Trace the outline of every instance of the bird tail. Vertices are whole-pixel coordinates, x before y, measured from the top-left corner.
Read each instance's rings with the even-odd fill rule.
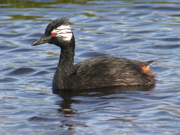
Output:
[[[141,72],[145,73],[153,77],[155,81],[156,79],[156,78],[152,71],[149,67],[151,65],[155,62],[153,61],[146,61],[148,62],[143,62],[143,66],[141,66],[141,70],[142,68]]]

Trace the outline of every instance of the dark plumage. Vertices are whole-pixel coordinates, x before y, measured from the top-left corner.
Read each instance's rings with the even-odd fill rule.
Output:
[[[37,45],[45,43],[49,43],[54,44],[61,47],[61,53],[58,66],[55,73],[53,80],[53,89],[88,89],[104,87],[113,86],[119,86],[146,85],[151,85],[155,84],[155,77],[149,68],[149,66],[153,61],[144,62],[140,62],[135,60],[131,60],[123,58],[113,57],[100,57],[96,58],[88,59],[77,64],[73,66],[74,59],[75,39],[73,34],[69,25],[68,19],[62,18],[64,19],[59,19],[55,20],[48,25],[43,36],[31,45]]]

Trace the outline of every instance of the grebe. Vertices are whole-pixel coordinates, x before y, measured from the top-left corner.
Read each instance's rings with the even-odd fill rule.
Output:
[[[61,52],[58,66],[54,75],[53,82],[53,89],[62,89],[60,90],[69,89],[89,89],[105,87],[114,86],[133,86],[142,85],[146,86],[155,84],[155,77],[149,67],[153,61],[141,62],[134,60],[116,57],[110,57],[112,56],[94,58],[88,59],[81,62],[73,66],[74,60],[75,40],[74,35],[69,24],[69,20],[65,18],[57,19],[51,22],[47,27],[43,36],[32,44],[33,46],[45,43],[55,44],[61,48]]]

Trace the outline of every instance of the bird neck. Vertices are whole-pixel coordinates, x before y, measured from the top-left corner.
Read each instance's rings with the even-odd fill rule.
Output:
[[[64,48],[61,48],[61,52],[59,62],[57,69],[57,71],[61,71],[59,72],[62,76],[62,74],[69,75],[73,74],[74,72],[74,65],[73,67],[74,59],[74,51],[75,47],[74,43],[71,43],[68,47]],[[74,45],[71,45],[72,44]]]
[[[57,45],[61,47],[61,52],[58,65],[56,71],[54,75],[53,82],[53,89],[68,89],[72,86],[71,82],[72,84],[72,77],[75,73],[75,69],[73,65],[74,61],[74,56],[75,44],[75,40],[74,36],[73,36],[70,42],[62,45]]]

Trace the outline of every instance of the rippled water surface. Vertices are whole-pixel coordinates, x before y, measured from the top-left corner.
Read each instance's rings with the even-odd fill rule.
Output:
[[[45,134],[56,134],[99,135],[109,134],[112,135],[120,134],[129,135],[154,135],[158,134],[167,135],[180,135],[180,31],[180,0],[130,0],[108,1],[63,0],[56,0],[52,1],[34,0],[25,1],[21,0],[8,0],[0,2],[0,86],[0,132],[4,135],[36,134],[40,135]],[[133,88],[129,90],[117,88],[102,89],[87,91],[73,91],[63,92],[56,94],[52,92],[52,79],[58,62],[60,50],[55,45],[48,44],[32,47],[32,42],[41,37],[48,23],[54,19],[63,17],[66,17],[70,19],[74,34],[76,39],[75,64],[89,58],[103,56],[112,56],[121,57],[143,61],[153,60],[157,61],[151,67],[158,80],[154,88]]]

